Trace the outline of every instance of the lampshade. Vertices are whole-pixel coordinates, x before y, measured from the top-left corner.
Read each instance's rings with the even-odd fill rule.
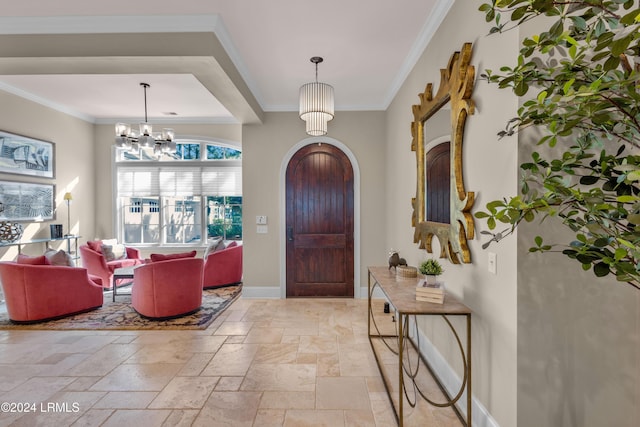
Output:
[[[306,122],[306,133],[312,136],[321,136],[327,134],[327,122],[334,118],[334,90],[331,85],[317,81],[317,71],[318,63],[322,62],[324,58],[318,57],[312,57],[310,61],[316,65],[316,81],[311,83],[304,84],[300,89],[299,94],[299,112],[300,118]]]
[[[72,201],[73,197],[72,199],[72,194],[70,192],[66,192],[63,197],[64,200],[68,202]]]
[[[334,91],[333,87],[325,83],[314,82],[303,85],[300,89],[300,104],[299,108],[300,114],[300,118],[306,122],[306,133],[313,136],[319,136],[327,134],[327,122],[334,118]]]

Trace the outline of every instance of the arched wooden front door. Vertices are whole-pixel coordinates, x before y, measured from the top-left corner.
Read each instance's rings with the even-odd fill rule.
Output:
[[[286,174],[286,297],[354,297],[354,187],[353,168],[347,156],[338,148],[330,144],[312,144],[301,148],[289,161]]]

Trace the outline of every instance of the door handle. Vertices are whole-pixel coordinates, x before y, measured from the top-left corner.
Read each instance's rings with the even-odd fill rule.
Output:
[[[287,230],[287,240],[292,241],[294,240],[293,228],[292,227],[288,227]]]

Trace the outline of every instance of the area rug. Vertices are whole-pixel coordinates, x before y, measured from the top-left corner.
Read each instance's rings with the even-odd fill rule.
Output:
[[[242,285],[203,290],[203,300],[202,307],[194,314],[174,319],[157,321],[146,319],[142,317],[130,306],[130,295],[120,295],[121,291],[118,287],[117,301],[112,302],[112,292],[105,293],[103,306],[99,309],[52,321],[25,325],[12,323],[8,318],[7,313],[0,313],[0,329],[23,330],[132,330],[187,329],[206,329],[241,293]]]

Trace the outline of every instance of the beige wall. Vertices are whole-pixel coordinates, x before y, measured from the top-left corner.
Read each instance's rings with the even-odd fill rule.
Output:
[[[94,233],[95,222],[94,199],[94,158],[93,125],[89,123],[0,90],[0,130],[49,141],[55,143],[55,179],[50,179],[11,174],[0,174],[2,180],[55,184],[55,203],[57,207],[56,217],[54,221],[35,223],[24,222],[24,238],[50,238],[49,223],[62,223],[66,234],[67,230],[67,207],[62,198],[65,192],[71,192],[73,197],[70,215],[72,232],[85,237]],[[17,248],[0,249],[0,260],[13,260],[17,254]],[[27,246],[24,252],[35,255],[43,254],[44,247],[40,244]],[[67,246],[60,243],[51,246],[63,248]]]
[[[413,243],[411,198],[416,194],[415,152],[410,151],[411,135],[409,126],[413,118],[411,106],[419,102],[418,93],[423,92],[427,83],[434,83],[434,93],[440,84],[439,69],[446,67],[451,54],[462,47],[464,42],[474,42],[472,63],[476,68],[476,76],[485,68],[497,69],[507,55],[517,54],[517,41],[507,37],[485,37],[489,28],[477,9],[480,1],[455,3],[436,34],[399,91],[388,111],[387,120],[387,192],[389,196],[387,206],[386,246],[398,249],[412,266],[432,256]],[[472,373],[473,394],[500,426],[516,426],[517,355],[516,239],[512,237],[490,248],[497,256],[497,274],[493,275],[487,271],[487,251],[481,248],[483,241],[478,233],[487,227],[476,220],[476,238],[469,243],[473,264],[455,265],[445,261],[443,278],[449,291],[461,298],[472,310]],[[473,98],[476,103],[476,113],[467,120],[463,154],[465,188],[476,193],[475,211],[488,201],[517,191],[517,146],[515,140],[497,141],[496,134],[504,123],[515,114],[518,105],[515,97],[477,80]],[[421,322],[421,329],[460,375],[459,354],[450,333],[441,319]],[[451,131],[442,131],[442,125],[429,125],[430,137],[435,138]],[[483,409],[475,408],[475,418]]]
[[[521,225],[518,235],[518,377],[518,427],[536,427],[542,425],[564,427],[637,426],[640,418],[640,291],[627,284],[618,282],[611,276],[599,279],[595,277],[592,271],[584,272],[578,262],[560,254],[529,254],[528,250],[536,236],[541,235],[547,243],[568,243],[576,237],[556,221],[546,220],[543,226],[537,223]],[[519,163],[530,161],[533,149],[544,156],[550,148],[533,145],[536,137],[529,132],[519,134]],[[543,22],[536,20],[522,27],[520,36],[539,32]]]
[[[261,295],[280,297],[281,270],[284,260],[280,253],[282,232],[281,221],[284,217],[281,208],[281,169],[284,159],[292,148],[308,137],[304,131],[304,122],[299,119],[297,113],[266,113],[264,125],[248,125],[243,127],[243,226],[245,250],[244,255],[244,283],[246,287],[272,288],[262,291]],[[384,112],[340,112],[328,125],[328,136],[346,145],[356,158],[361,179],[360,198],[361,216],[355,220],[360,223],[361,239],[360,286],[366,286],[366,266],[384,264],[387,256],[384,243],[385,211],[387,200],[384,181]],[[268,234],[256,234],[255,215],[268,215]]]

